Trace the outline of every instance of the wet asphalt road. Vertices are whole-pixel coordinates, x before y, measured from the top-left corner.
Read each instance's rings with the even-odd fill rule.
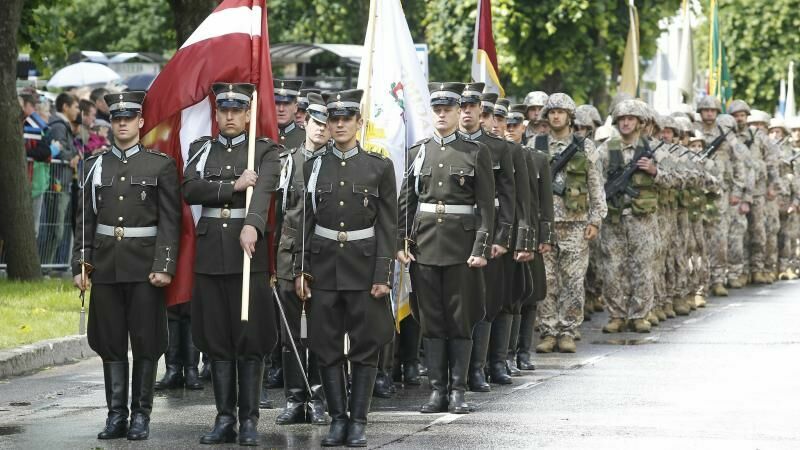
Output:
[[[582,327],[583,338],[576,354],[536,355],[538,369],[514,380],[513,386],[493,387],[491,394],[467,393],[477,411],[468,415],[422,415],[415,411],[428,395],[427,387],[398,387],[398,395],[392,400],[374,399],[368,431],[369,447],[383,448],[466,449],[506,448],[647,449],[799,449],[800,441],[800,281],[734,291],[727,299],[712,299],[708,306],[685,318],[670,320],[647,335],[634,334],[604,335],[599,331],[607,316],[600,313]],[[46,370],[33,375],[0,381],[0,448],[62,449],[117,448],[197,448],[199,436],[208,429],[215,415],[210,385],[203,391],[176,391],[156,396],[150,440],[144,442],[98,441],[95,437],[105,419],[101,361],[95,358],[78,363]],[[260,426],[263,448],[316,448],[327,427],[299,425],[277,427],[273,422],[279,410],[263,410]],[[270,395],[279,404],[283,391],[271,389]]]

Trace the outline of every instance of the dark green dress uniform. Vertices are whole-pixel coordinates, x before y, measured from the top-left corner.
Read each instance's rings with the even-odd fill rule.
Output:
[[[193,329],[196,345],[212,359],[212,376],[218,413],[214,430],[202,439],[202,443],[218,443],[234,437],[237,371],[239,388],[240,443],[258,442],[255,427],[259,418],[258,408],[264,356],[275,346],[278,336],[273,298],[269,287],[267,233],[273,233],[266,219],[271,198],[278,186],[280,167],[278,145],[266,138],[258,139],[255,146],[255,170],[258,174],[249,209],[245,210],[245,191],[234,192],[234,184],[247,168],[248,136],[244,133],[231,137],[220,134],[215,140],[204,136],[191,144],[188,163],[184,171],[183,194],[187,204],[203,206],[201,216],[196,226],[195,281],[192,305]],[[241,322],[241,300],[243,257],[244,253],[238,241],[243,225],[251,225],[258,231],[259,237],[251,263],[249,322]],[[213,85],[218,107],[248,109],[254,85],[218,83]]]
[[[303,362],[302,368],[298,365],[286,327],[282,325],[282,365],[284,372],[284,391],[286,399],[286,408],[275,421],[279,424],[286,424],[302,422],[308,420],[314,423],[326,423],[324,400],[316,357],[305,345],[306,340],[301,338],[301,317],[303,313],[303,302],[297,297],[294,287],[294,258],[302,249],[302,238],[301,234],[304,217],[304,197],[305,187],[303,175],[304,163],[323,154],[327,148],[324,144],[320,149],[305,149],[305,143],[299,147],[285,150],[280,154],[282,167],[279,187],[282,193],[281,207],[283,212],[282,230],[277,253],[277,274],[280,297],[294,342]],[[306,108],[309,120],[315,120],[323,124],[327,122],[327,109],[321,95],[313,92],[308,94],[308,104]],[[307,374],[312,391],[310,399],[303,377],[303,370]]]
[[[377,370],[378,357],[381,347],[392,339],[394,331],[393,317],[388,296],[376,299],[369,293],[375,284],[391,285],[395,252],[397,201],[394,167],[391,160],[363,150],[359,144],[350,149],[340,149],[333,145],[322,155],[304,164],[304,175],[308,191],[305,204],[304,253],[295,259],[295,271],[307,275],[311,282],[312,296],[310,300],[309,331],[310,347],[317,356],[332,423],[328,437],[322,441],[322,446],[343,445],[346,436],[348,446],[366,446],[364,432]],[[325,95],[330,118],[358,115],[363,90],[349,90]],[[343,345],[345,333],[349,336],[350,345],[346,358],[351,363],[352,381],[348,420],[346,404],[346,385],[343,373],[345,358]]]
[[[314,94],[321,95],[321,90],[317,88],[307,88],[303,89],[300,89],[298,94],[297,101],[298,113],[297,117],[301,117],[304,119],[308,107],[310,103],[308,98],[309,94]],[[297,125],[304,129],[304,124],[303,120],[299,121],[296,120]]]
[[[291,121],[284,124],[278,124],[279,128],[279,137],[278,142],[286,148],[290,149],[300,147],[305,141],[305,130],[296,124],[293,117]],[[276,103],[288,103],[297,102],[300,94],[300,89],[302,85],[302,81],[298,80],[286,80],[274,79],[274,98]]]
[[[422,407],[421,412],[439,412],[449,410],[460,413],[470,412],[464,399],[474,326],[484,317],[484,280],[480,268],[470,268],[466,261],[472,256],[489,258],[493,231],[495,185],[490,151],[484,144],[463,139],[458,131],[448,136],[433,136],[410,149],[408,173],[400,197],[398,248],[403,248],[406,235],[413,243],[411,251],[417,260],[410,265],[411,279],[416,301],[411,307],[416,309],[421,323],[429,380],[433,390],[428,403]],[[435,83],[430,85],[432,106],[443,105],[457,107],[464,89],[463,83]],[[448,399],[448,367],[450,375],[450,394]],[[406,224],[412,227],[407,234]]]
[[[122,437],[127,430],[128,404],[128,343],[130,339],[133,359],[130,439],[147,439],[157,362],[167,347],[167,319],[163,289],[155,287],[148,280],[149,273],[165,273],[174,276],[178,251],[181,209],[177,168],[174,161],[166,155],[137,144],[127,149],[114,148],[85,160],[86,172],[77,211],[72,270],[74,276],[81,273],[81,250],[86,262],[94,266],[89,310],[88,343],[103,359],[106,395],[109,411],[106,429],[97,438],[104,439]],[[145,92],[128,92],[104,96],[113,118],[139,116]]]
[[[511,151],[505,140],[488,133],[480,127],[472,133],[462,130],[462,138],[482,143],[488,147],[492,158],[495,187],[494,203],[495,217],[493,243],[504,246],[513,255],[514,249],[512,238],[516,204],[515,175]],[[483,270],[485,289],[485,317],[474,326],[472,335],[473,343],[468,380],[470,391],[489,392],[489,386],[486,382],[484,372],[492,327],[492,322],[501,310],[506,297],[505,258],[501,257],[496,259],[489,259],[487,265]],[[484,83],[471,83],[466,86],[461,98],[461,104],[470,103],[480,104]],[[505,358],[501,363],[505,365]]]

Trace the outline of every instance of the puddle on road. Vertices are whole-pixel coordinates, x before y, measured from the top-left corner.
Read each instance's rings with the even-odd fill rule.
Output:
[[[0,425],[0,436],[6,436],[15,434],[19,434],[23,432],[23,426],[13,425],[10,426]]]
[[[612,339],[592,341],[591,343],[595,345],[639,345],[655,343],[659,340],[655,337],[649,337],[645,338],[619,339]]]

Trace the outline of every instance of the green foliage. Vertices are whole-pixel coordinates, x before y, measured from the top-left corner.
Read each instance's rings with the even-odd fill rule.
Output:
[[[720,3],[720,27],[722,40],[726,48],[734,86],[734,98],[739,98],[748,102],[754,107],[772,113],[778,101],[780,80],[786,76],[790,60],[800,62],[800,34],[796,33],[800,25],[800,11],[795,0],[728,0]],[[700,66],[707,70],[706,35],[694,42],[704,50]],[[799,84],[795,83],[796,90]]]
[[[30,50],[36,62],[45,69],[54,70],[66,64],[69,54],[82,50],[94,50],[106,52],[121,51],[143,51],[159,53],[166,53],[175,48],[175,32],[173,28],[171,11],[167,0],[128,0],[124,1],[104,0],[38,0],[25,3],[20,34],[20,45],[23,49]]]
[[[0,349],[19,346],[42,340],[77,334],[78,330],[80,303],[77,290],[66,280],[54,279],[37,282],[17,282],[4,280],[0,281],[0,321],[3,325],[0,329]],[[88,312],[89,292],[86,296],[86,307]]]

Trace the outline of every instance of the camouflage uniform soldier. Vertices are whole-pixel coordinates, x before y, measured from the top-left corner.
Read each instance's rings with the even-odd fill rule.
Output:
[[[548,94],[542,91],[534,91],[527,94],[523,102],[527,107],[526,116],[527,114],[527,124],[523,139],[522,145],[529,145],[536,134],[542,134],[547,132],[547,122],[546,117],[542,117],[540,113],[542,109],[548,101]]]
[[[543,340],[536,348],[536,352],[549,353],[555,348],[557,336],[559,351],[573,353],[576,349],[574,342],[575,332],[583,320],[584,279],[588,264],[589,252],[588,243],[598,236],[601,223],[607,212],[602,183],[602,177],[596,164],[598,155],[591,141],[575,137],[571,130],[571,123],[574,119],[575,103],[567,94],[558,93],[551,95],[540,115],[548,120],[550,132],[535,139],[535,148],[547,152],[551,157],[551,168],[554,196],[555,230],[557,249],[544,255],[546,271],[549,275],[546,298],[537,306],[541,321],[540,330]]]
[[[723,187],[720,197],[714,199],[714,212],[711,216],[706,231],[706,240],[710,252],[709,256],[711,267],[711,290],[714,296],[728,296],[724,285],[728,263],[728,232],[731,212],[737,214],[742,198],[745,193],[746,173],[741,159],[743,155],[734,148],[737,144],[736,139],[728,133],[713,157],[721,170]],[[698,127],[706,139],[706,145],[711,144],[715,138],[729,131],[717,123],[717,117],[721,111],[721,104],[715,97],[707,96],[698,101],[697,110],[702,117]]]
[[[779,161],[779,169],[778,198],[775,205],[779,215],[779,231],[777,235],[778,257],[778,271],[780,280],[790,280],[798,278],[790,266],[790,261],[792,254],[792,242],[798,237],[792,233],[791,227],[792,222],[796,215],[799,178],[795,169],[800,167],[800,163],[792,159],[794,153],[792,149],[789,130],[784,122],[779,119],[773,119],[770,123],[770,138],[778,151]]]

